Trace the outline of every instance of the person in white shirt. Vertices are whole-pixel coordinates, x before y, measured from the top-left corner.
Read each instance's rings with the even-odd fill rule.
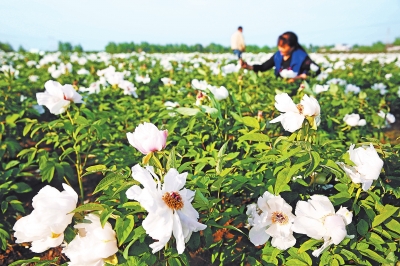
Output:
[[[231,36],[231,49],[232,49],[234,54],[238,56],[239,60],[240,59],[242,54],[245,50],[245,44],[242,32],[243,32],[243,28],[240,26],[239,26],[237,31]]]

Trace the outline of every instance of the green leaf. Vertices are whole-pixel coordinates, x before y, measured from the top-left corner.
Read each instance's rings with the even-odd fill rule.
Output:
[[[134,227],[134,217],[131,215],[127,215],[126,217],[122,218],[117,218],[115,227],[118,241],[118,245],[121,246],[125,242],[132,231]]]
[[[305,252],[299,253],[297,249],[293,247],[289,249],[288,252],[293,259],[297,259],[305,263],[307,264],[305,265],[312,265],[312,261],[309,255]]]
[[[359,250],[359,252],[363,255],[372,259],[380,263],[387,263],[389,262],[377,253],[373,251],[368,249],[363,249],[365,250]]]
[[[285,265],[290,266],[307,266],[310,265],[305,262],[298,259],[288,259],[290,260],[286,261]]]
[[[72,211],[70,212],[73,213],[84,211],[102,210],[106,209],[105,208],[102,204],[94,203],[88,203],[83,205],[82,205],[78,207]]]
[[[365,236],[368,231],[369,227],[367,222],[363,219],[362,219],[358,222],[357,227],[357,232],[361,235]]]
[[[400,224],[397,220],[393,219],[389,220],[391,221],[385,223],[384,225],[389,229],[397,233],[398,234],[400,234]]]
[[[381,224],[382,223],[395,213],[399,208],[391,205],[385,205],[382,211],[374,218],[372,223],[372,227],[375,227]]]
[[[26,193],[31,191],[32,190],[30,186],[27,184],[23,182],[17,182],[19,183],[15,183],[9,188],[11,189],[18,193]]]
[[[270,137],[267,135],[260,133],[249,133],[239,137],[238,141],[239,140],[241,142],[246,140],[253,141],[266,142],[270,141]]]
[[[277,179],[275,184],[274,193],[275,195],[279,195],[279,193],[286,190],[286,185],[290,182],[291,178],[291,177],[289,174],[290,168],[285,168],[279,172],[277,176]]]
[[[110,187],[110,185],[124,179],[124,176],[118,173],[114,173],[110,172],[106,177],[102,179],[96,187],[93,193],[94,194],[95,194],[101,191]]]
[[[4,168],[4,170],[7,170],[19,164],[20,162],[17,160],[13,160],[9,162],[8,162]]]
[[[321,240],[310,239],[308,240],[302,244],[298,250],[298,253],[300,253],[304,252],[308,250],[312,247],[322,242],[321,241]]]
[[[175,111],[183,115],[192,116],[193,116],[201,112],[199,109],[190,108],[184,107],[178,107],[180,108],[176,108]]]
[[[176,157],[175,146],[170,150],[167,161],[166,168],[167,171],[172,168],[177,168]]]
[[[126,259],[128,259],[128,255],[129,249],[135,242],[136,241],[145,234],[145,231],[143,227],[141,226],[140,226],[133,230],[133,234],[132,239],[126,247],[123,252],[123,257]],[[137,264],[133,264],[131,265],[135,265]],[[121,244],[118,245],[121,246]]]
[[[102,228],[104,228],[105,225],[107,221],[111,215],[114,211],[114,210],[108,207],[107,207],[101,212],[100,217],[100,219]]]
[[[107,169],[108,168],[104,165],[93,165],[95,166],[91,166],[87,168],[86,169],[87,172],[100,172]]]
[[[260,129],[260,127],[259,123],[257,119],[253,117],[251,117],[245,116],[247,117],[242,117],[242,121],[246,126],[254,128],[258,130]]]

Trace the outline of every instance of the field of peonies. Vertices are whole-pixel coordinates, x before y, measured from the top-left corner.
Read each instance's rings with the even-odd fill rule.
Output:
[[[1,158],[0,193],[0,264],[9,265],[218,265],[397,265],[399,260],[400,220],[399,208],[400,156],[399,128],[396,119],[400,119],[400,54],[310,54],[311,58],[321,67],[322,73],[300,83],[288,83],[291,73],[282,73],[283,78],[276,79],[273,72],[257,73],[241,69],[233,54],[166,54],[50,53],[32,51],[24,53],[0,53],[0,154]],[[243,58],[251,64],[265,62],[272,54],[247,54]]]

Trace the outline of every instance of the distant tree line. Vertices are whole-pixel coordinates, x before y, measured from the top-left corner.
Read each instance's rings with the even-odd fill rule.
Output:
[[[120,43],[110,42],[105,46],[105,51],[109,53],[116,53],[139,52],[143,51],[149,53],[172,53],[179,52],[188,53],[192,52],[215,53],[222,53],[231,52],[230,47],[214,43],[204,46],[201,44],[188,45],[184,44],[168,44],[164,45],[156,44],[151,44],[147,42],[136,43],[132,42],[128,43],[129,42]],[[382,42],[376,42],[369,46],[363,45],[353,45],[351,51],[352,52],[370,53],[377,52],[386,52],[388,46]],[[80,44],[76,45],[73,45],[69,42],[64,42],[58,41],[58,51],[63,52],[84,52],[83,48]],[[264,46],[260,47],[256,45],[246,45],[246,52],[257,53],[263,52],[267,53],[276,51],[277,47]],[[323,51],[330,52],[334,47],[333,45],[327,46],[315,46],[311,45],[307,47],[303,46],[307,52],[316,52]],[[0,50],[7,52],[15,51],[9,43],[0,42]],[[400,37],[397,37],[391,45],[394,46],[400,46]],[[21,45],[18,50],[20,52],[25,52],[24,48]]]
[[[149,53],[167,53],[182,52],[187,53],[192,52],[215,53],[221,53],[230,52],[230,48],[219,44],[212,43],[206,46],[204,46],[201,44],[188,45],[184,44],[169,44],[163,45],[155,44],[151,44],[147,42],[136,43],[132,42],[128,43],[129,42],[120,43],[110,42],[105,46],[105,51],[111,53],[119,53],[132,52],[134,51],[139,52],[143,51]],[[249,45],[246,47],[246,51],[255,53],[264,52],[270,52],[271,48],[267,46],[261,47],[254,45]]]

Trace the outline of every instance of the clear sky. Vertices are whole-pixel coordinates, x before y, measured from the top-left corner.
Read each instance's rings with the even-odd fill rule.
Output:
[[[299,37],[299,41],[303,44],[325,45],[342,43],[351,44],[371,44],[376,41],[391,42],[400,35],[400,0],[250,0],[244,1],[228,0],[77,0],[0,0],[0,41],[10,43],[16,50],[21,44],[25,49],[36,48],[46,50],[56,50],[58,41],[68,41],[74,45],[81,44],[85,50],[103,50],[108,41],[121,42],[146,42],[160,44],[172,43],[201,44],[206,45],[212,42],[229,46],[230,36],[239,25],[243,26],[246,44],[267,45],[275,45],[277,37],[286,30],[294,31]]]

